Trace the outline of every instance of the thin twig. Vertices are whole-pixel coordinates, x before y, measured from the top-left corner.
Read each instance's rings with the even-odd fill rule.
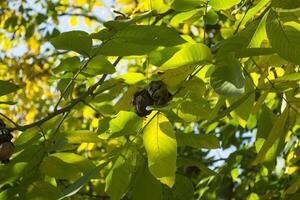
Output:
[[[283,94],[281,97],[289,106],[289,107],[299,115],[300,115],[300,114],[296,108],[292,106],[292,105],[284,96]],[[282,93],[282,92],[278,90],[272,81],[266,76],[267,81],[270,83],[271,87],[275,90],[278,95],[281,93]],[[261,73],[263,73],[259,66],[251,56],[250,59],[258,69]]]
[[[99,109],[97,109],[92,105],[84,100],[81,102],[83,103],[89,107],[93,110],[98,114],[102,116],[102,117],[106,117],[99,111],[97,110]]]
[[[10,122],[16,127],[18,127],[18,124],[16,123],[11,119],[5,115],[1,113],[0,114],[0,115],[6,119]]]
[[[80,73],[87,67],[89,62],[94,58],[92,57],[88,59],[83,65],[76,73],[73,77],[69,82],[60,96],[60,97],[54,108],[54,111],[56,111],[59,105],[67,91],[74,82]]]
[[[205,7],[205,13],[203,17],[204,25],[204,33],[203,38],[204,44],[206,44],[205,39],[206,41],[206,32],[205,28],[206,24],[207,13],[207,9],[209,0],[206,0]]]
[[[168,15],[174,12],[174,10],[170,9],[165,12],[160,14],[157,14],[155,19],[153,23],[150,25],[155,25],[157,23],[163,18]]]
[[[109,74],[103,74],[99,81],[97,82],[93,85],[89,87],[87,91],[80,96],[80,97],[73,100],[66,106],[60,109],[54,110],[55,111],[49,114],[45,117],[33,123],[19,126],[17,123],[13,122],[12,123],[17,126],[15,127],[10,127],[0,128],[0,130],[4,130],[3,129],[7,130],[12,131],[16,130],[23,131],[36,126],[39,126],[49,120],[60,114],[68,112],[75,106],[89,96],[95,95],[94,94],[94,92],[97,88],[99,86],[103,83],[108,75]],[[175,12],[171,9],[162,14],[158,14],[156,20],[151,24],[153,25],[155,24],[161,19],[169,14]],[[119,56],[112,65],[116,67],[117,65],[123,57]],[[88,59],[91,60],[91,59],[92,58]]]
[[[47,116],[33,123],[21,126],[19,126],[11,128],[0,128],[0,130],[2,129],[11,130],[9,131],[18,130],[23,131],[30,128],[41,125],[42,124],[56,116],[69,111],[76,105],[87,97],[93,94],[94,90],[104,82],[107,76],[107,74],[104,74],[100,79],[100,80],[93,85],[89,87],[87,91],[80,97],[76,99],[75,99],[68,105],[51,113]],[[112,64],[115,66],[118,64],[122,57],[118,57],[114,63]]]
[[[53,139],[54,137],[59,130],[64,121],[70,113],[72,111],[70,110],[68,111],[64,113],[63,112],[63,116],[58,125],[54,131],[53,134]]]
[[[58,14],[58,16],[72,16],[85,17],[98,22],[103,23],[105,22],[100,19],[94,16],[82,13],[60,13],[62,14]]]
[[[241,20],[237,26],[237,27],[233,34],[234,35],[238,32],[241,25],[244,19],[248,12],[250,7],[251,7],[252,3],[251,1],[251,3],[248,7],[243,16]]]

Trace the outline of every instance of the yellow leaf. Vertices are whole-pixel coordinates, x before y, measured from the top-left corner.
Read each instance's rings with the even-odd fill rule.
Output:
[[[149,120],[146,125],[143,132],[143,142],[147,153],[148,161],[148,167],[151,174],[161,182],[166,185],[170,187],[174,186],[176,169],[177,148],[177,144],[174,131],[172,125],[166,117],[162,114],[156,112],[152,112],[148,117]]]
[[[70,22],[70,25],[74,27],[75,26],[78,24],[78,17],[76,16],[72,16],[70,19],[69,24]]]
[[[134,0],[117,0],[117,2],[123,4],[128,5],[134,3]]]
[[[82,6],[83,5],[88,2],[86,1],[88,0],[74,0],[74,4],[78,6]]]
[[[38,40],[36,36],[34,36],[30,38],[27,42],[28,47],[30,51],[31,51],[35,54],[39,54],[40,45],[39,44]]]
[[[90,28],[91,28],[93,24],[90,18],[85,17],[84,20],[85,24]]]
[[[291,175],[291,174],[295,173],[298,169],[298,167],[294,166],[292,167],[288,167],[287,170],[287,174]]]
[[[3,42],[2,43],[2,49],[3,51],[7,51],[11,49],[12,47],[12,43],[9,37],[5,37]]]
[[[104,2],[98,1],[94,3],[94,6],[101,7],[105,4],[102,3]]]

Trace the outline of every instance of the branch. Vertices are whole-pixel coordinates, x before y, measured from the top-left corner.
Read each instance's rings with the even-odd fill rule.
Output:
[[[1,113],[0,114],[0,115],[6,119],[10,122],[16,127],[18,127],[18,124],[16,123],[8,117],[5,115]]]
[[[107,74],[104,74],[100,79],[100,80],[93,85],[89,87],[87,91],[80,97],[76,99],[75,99],[68,105],[51,113],[47,116],[33,123],[27,125],[19,126],[9,128],[0,128],[1,131],[3,129],[11,131],[18,130],[23,131],[30,128],[37,126],[39,126],[49,120],[61,114],[63,114],[69,111],[76,105],[80,102],[82,102],[84,99],[93,94],[93,93],[96,89],[99,86],[104,82],[107,76]],[[121,59],[119,56],[113,64],[115,66],[118,64]]]
[[[60,13],[62,14],[58,14],[58,16],[72,16],[85,17],[98,22],[103,23],[105,22],[100,19],[94,16],[82,13]]]
[[[83,66],[78,70],[74,76],[69,82],[62,93],[59,99],[54,108],[54,111],[56,111],[59,105],[67,91],[74,82],[80,73],[87,67],[89,63],[93,58],[93,57],[91,58],[85,62]]]
[[[160,14],[157,14],[155,19],[153,23],[151,24],[154,25],[160,21],[160,20],[166,16],[175,12],[174,10],[170,9],[165,12]]]
[[[109,74],[104,74],[100,79],[100,80],[93,85],[89,87],[87,91],[80,97],[76,99],[72,100],[70,104],[60,109],[58,109],[51,113],[47,116],[33,123],[25,125],[21,125],[21,126],[11,120],[12,123],[16,125],[16,127],[10,127],[0,128],[0,130],[7,130],[12,131],[16,130],[23,131],[33,127],[42,125],[42,124],[51,119],[61,114],[68,112],[75,106],[80,102],[83,102],[85,98],[86,98],[91,95],[93,95],[93,93],[97,88],[99,86],[103,83],[108,75]],[[174,12],[175,11],[171,10],[171,9],[161,14],[157,14],[155,21],[151,24],[154,25],[160,20],[164,17]],[[116,67],[116,66],[122,58],[122,56],[119,56],[112,65]],[[60,15],[69,15],[66,13],[62,14]],[[83,14],[79,14],[80,16],[84,16]],[[75,14],[70,14],[73,15]]]

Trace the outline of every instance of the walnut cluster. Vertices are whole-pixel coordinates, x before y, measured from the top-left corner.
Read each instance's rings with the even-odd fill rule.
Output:
[[[5,129],[2,129],[6,127],[5,123],[0,119],[0,128],[3,128],[1,129],[0,130],[0,161],[3,163],[7,163],[9,160],[14,151],[14,146],[11,140],[13,137],[9,131]]]
[[[136,112],[139,116],[143,117],[149,115],[151,112],[151,110],[147,110],[147,106],[153,106],[151,105],[159,106],[163,106],[167,104],[172,98],[172,96],[169,92],[165,84],[161,81],[152,81],[149,85],[148,89],[144,89],[135,93],[133,97],[133,105],[135,106]]]

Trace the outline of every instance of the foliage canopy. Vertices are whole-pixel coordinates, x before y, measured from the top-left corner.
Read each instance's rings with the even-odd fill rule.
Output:
[[[115,2],[91,0],[65,0],[15,1],[0,1],[0,118],[7,126],[0,126],[0,160],[4,146],[4,134],[12,133],[15,150],[9,162],[0,163],[0,199],[126,199],[130,200],[247,199],[298,199],[300,195],[299,151],[300,147],[300,72],[300,0],[294,0],[134,0],[119,0]],[[164,100],[163,104],[148,103],[139,99],[151,113],[145,117],[137,116],[132,100],[139,90],[149,91],[149,84],[154,81],[162,81],[168,92],[161,91],[163,87],[156,88],[151,94]]]

